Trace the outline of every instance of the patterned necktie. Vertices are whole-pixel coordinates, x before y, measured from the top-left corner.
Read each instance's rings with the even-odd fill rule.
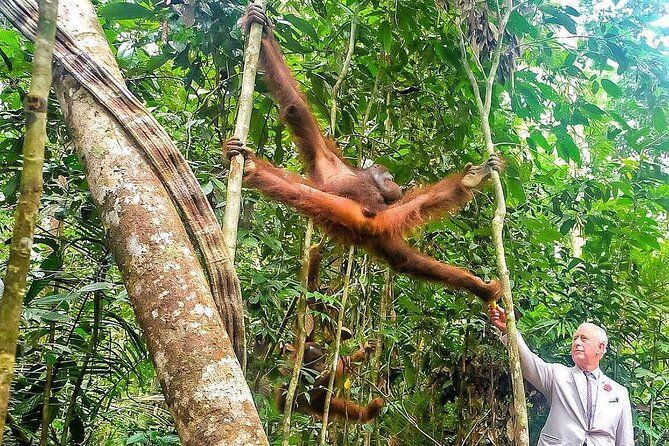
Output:
[[[587,390],[587,404],[586,406],[587,410],[587,414],[588,428],[590,428],[592,423],[593,412],[593,408],[592,391],[591,379],[594,380],[595,378],[591,372],[585,371],[584,373],[586,378]]]

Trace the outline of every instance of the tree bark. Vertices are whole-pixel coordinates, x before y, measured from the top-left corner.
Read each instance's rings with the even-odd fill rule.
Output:
[[[55,79],[56,92],[78,153],[82,161],[93,198],[100,211],[110,247],[123,278],[155,365],[157,374],[183,445],[268,445],[250,393],[214,302],[206,278],[170,197],[136,143],[100,103],[69,74],[59,70]],[[75,37],[78,44],[120,80],[120,74],[98,22],[94,8],[88,0],[67,0],[62,2],[59,19],[62,27]]]
[[[54,44],[54,55],[57,61],[102,104],[110,115],[114,116],[132,138],[157,174],[182,214],[183,219],[203,259],[203,265],[207,273],[215,303],[225,326],[240,363],[245,364],[245,347],[243,309],[240,287],[234,268],[229,258],[221,229],[210,205],[190,167],[169,136],[156,120],[127,88],[115,66],[102,64],[92,57],[82,45],[82,39],[77,38],[65,28],[59,26],[56,32],[56,40]],[[0,10],[23,34],[32,39],[35,33],[37,9],[34,0],[0,0]],[[77,19],[82,21],[87,18],[82,16]]]
[[[529,446],[529,438],[527,408],[523,378],[516,336],[517,330],[510,279],[510,275],[506,262],[503,240],[504,221],[506,216],[506,204],[501,181],[498,172],[492,171],[491,177],[497,206],[492,223],[493,242],[495,247],[497,268],[502,286],[502,300],[507,311],[507,329],[509,341],[507,345],[512,382],[513,401],[514,443],[520,446]],[[503,5],[498,4],[498,12],[499,22],[497,26],[496,38],[497,44],[492,57],[489,70],[484,76],[484,88],[482,93],[477,79],[470,66],[470,58],[466,49],[465,38],[459,18],[457,22],[457,27],[462,64],[470,83],[480,117],[486,152],[491,156],[495,151],[490,124],[490,117],[494,84],[502,52],[506,27],[514,7],[513,0],[504,0]]]
[[[260,24],[253,23],[249,31],[248,42],[246,47],[238,111],[234,134],[245,146],[247,140],[253,107],[253,96],[263,28]],[[226,206],[224,215],[223,232],[230,259],[234,263],[237,241],[237,233],[242,197],[242,185],[244,161],[243,156],[239,154],[231,159],[228,177],[226,201]],[[265,0],[258,0],[255,3],[265,7]]]
[[[32,77],[30,89],[24,100],[24,107],[26,114],[26,132],[23,147],[23,167],[21,175],[19,197],[16,210],[9,257],[0,306],[0,445],[2,440],[9,399],[10,387],[13,371],[23,300],[25,292],[35,225],[43,188],[42,172],[46,137],[46,117],[48,97],[51,85],[53,45],[55,35],[58,4],[57,0],[41,0],[39,4],[39,16],[36,35]]]

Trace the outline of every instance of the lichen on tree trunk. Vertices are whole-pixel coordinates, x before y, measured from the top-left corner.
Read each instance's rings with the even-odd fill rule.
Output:
[[[225,246],[222,231],[210,205],[191,169],[169,136],[138,99],[127,89],[113,60],[105,65],[90,56],[86,48],[82,46],[82,39],[77,38],[78,28],[69,29],[58,27],[53,55],[63,67],[106,108],[106,112],[114,116],[142,151],[180,211],[197,248],[202,254],[204,265],[214,299],[240,363],[245,364],[245,341],[243,307],[239,283]],[[33,0],[0,0],[0,10],[25,36],[34,38],[37,10]],[[85,21],[87,17],[79,17],[79,21]]]
[[[268,445],[249,390],[215,305],[207,280],[173,202],[136,142],[95,98],[66,72],[60,71],[55,78],[56,92],[75,146],[84,166],[91,193],[100,211],[110,247],[123,278],[156,368],[157,374],[183,445]],[[89,0],[63,0],[59,18],[63,28],[76,37],[77,43],[112,73],[119,73],[108,45],[98,23],[95,11]]]

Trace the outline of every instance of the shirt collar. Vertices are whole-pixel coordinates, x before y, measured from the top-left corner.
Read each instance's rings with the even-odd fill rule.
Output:
[[[590,373],[592,373],[596,380],[599,380],[602,374],[601,370],[598,366],[597,368],[591,371]],[[585,372],[577,366],[576,366],[581,372]]]

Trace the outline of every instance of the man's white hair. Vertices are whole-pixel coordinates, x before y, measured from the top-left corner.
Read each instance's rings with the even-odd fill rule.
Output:
[[[589,322],[585,322],[580,325],[582,326],[586,326],[591,328],[596,332],[599,339],[599,340],[604,344],[605,352],[608,345],[608,337],[606,331],[601,327],[593,323]]]

